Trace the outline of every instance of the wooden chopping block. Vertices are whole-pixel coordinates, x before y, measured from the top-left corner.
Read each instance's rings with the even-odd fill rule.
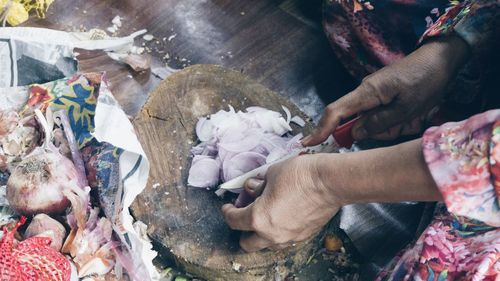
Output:
[[[283,277],[287,272],[299,270],[306,262],[317,244],[314,238],[285,250],[275,251],[266,250],[251,254],[243,252],[239,247],[238,242],[240,233],[230,229],[223,220],[221,206],[231,198],[220,199],[211,191],[187,186],[187,179],[191,161],[190,152],[191,147],[196,144],[195,126],[199,117],[214,113],[231,105],[237,110],[242,110],[249,106],[261,106],[281,112],[282,104],[290,109],[293,115],[298,115],[307,120],[306,116],[291,102],[239,73],[219,66],[207,65],[196,65],[173,74],[160,84],[150,95],[148,100],[134,121],[135,129],[151,164],[151,170],[147,188],[135,201],[132,207],[132,211],[135,218],[147,224],[150,237],[161,247],[160,251],[169,252],[179,266],[195,276],[209,280],[273,280],[278,276]],[[304,129],[295,127],[296,132],[309,132],[312,126],[309,121]]]

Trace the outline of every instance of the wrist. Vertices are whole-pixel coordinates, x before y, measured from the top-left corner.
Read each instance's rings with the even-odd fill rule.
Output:
[[[425,57],[432,60],[441,60],[444,64],[445,71],[454,76],[458,71],[465,63],[471,54],[470,46],[467,43],[467,42],[460,37],[456,35],[451,35],[444,37],[439,37],[423,45],[419,49],[419,51],[423,52]]]
[[[352,194],[349,194],[349,184],[353,183],[348,179],[351,178],[353,173],[357,173],[356,167],[349,166],[349,154],[328,153],[330,154],[321,153],[323,154],[316,154],[314,165],[315,174],[318,180],[318,184],[320,189],[324,190],[325,198],[328,202],[338,204],[339,206],[343,206],[355,203],[352,197]]]
[[[388,202],[415,201],[435,201],[440,200],[441,196],[424,160],[421,148],[421,140],[416,140],[395,146],[343,154],[318,154],[315,163],[319,181],[325,190],[326,198],[335,202],[342,206],[357,203]]]

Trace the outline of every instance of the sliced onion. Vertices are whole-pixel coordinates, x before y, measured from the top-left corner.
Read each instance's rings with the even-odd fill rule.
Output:
[[[281,117],[272,121],[273,132],[277,134],[278,135],[283,135],[292,130],[292,129],[288,123],[287,124],[286,120]]]
[[[284,111],[286,115],[286,123],[289,124],[291,120],[291,113],[289,109],[287,108],[288,107],[282,106],[282,108]]]
[[[266,146],[261,143],[250,151],[255,152],[260,154],[263,155],[268,155],[269,153],[269,151]]]
[[[206,146],[206,144],[205,143],[201,143],[196,146],[192,147],[191,150],[190,150],[193,155],[201,155],[203,152]]]
[[[266,157],[260,154],[253,152],[243,152],[236,155],[229,160],[223,163],[224,179],[226,181],[230,180],[261,166],[266,163]]]
[[[290,152],[282,148],[278,147],[274,149],[267,155],[266,159],[266,163],[272,163],[278,160],[288,154]]]
[[[193,163],[189,171],[188,184],[195,187],[209,187],[214,186],[218,183],[219,179],[220,165],[216,160],[208,157],[199,158],[193,161]],[[194,158],[199,157],[198,155]]]
[[[236,132],[233,134],[226,134],[224,138],[222,138],[220,144],[219,142],[219,147],[231,152],[240,152],[249,151],[253,149],[260,144],[262,135],[258,133],[253,133],[245,134],[240,132]]]
[[[266,147],[267,151],[271,151],[276,148],[285,148],[288,141],[288,138],[284,137],[282,137],[272,134],[265,134],[264,136],[261,144]]]
[[[203,142],[208,141],[213,137],[214,126],[212,125],[212,121],[204,117],[201,117],[197,123],[196,128],[196,134],[199,140]]]
[[[205,155],[197,155],[193,157],[192,163],[195,164],[201,160],[206,159],[213,159],[212,157]]]
[[[219,147],[218,154],[217,158],[218,158],[223,162],[228,160],[235,156],[237,153],[229,151],[221,147]]]
[[[296,124],[301,127],[304,127],[306,123],[302,118],[298,116],[294,116],[290,121]]]
[[[210,187],[216,185],[219,179],[226,181],[247,172],[268,162],[273,162],[289,153],[291,148],[299,146],[301,136],[292,139],[288,133],[293,129],[289,126],[292,119],[297,121],[297,117],[292,118],[290,110],[283,106],[285,118],[278,112],[255,106],[246,108],[246,112],[240,111],[236,112],[230,105],[229,111],[221,110],[209,117],[201,117],[196,126],[196,133],[201,142],[190,150],[194,156],[189,173],[188,183],[192,186],[203,187]],[[195,157],[197,156],[208,156],[206,157]]]
[[[258,106],[250,106],[252,107],[247,107],[246,110],[248,113],[261,112],[268,112],[269,110],[265,108]]]

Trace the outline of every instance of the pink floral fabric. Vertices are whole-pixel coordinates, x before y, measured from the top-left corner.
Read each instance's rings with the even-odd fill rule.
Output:
[[[493,136],[496,140],[500,135],[494,135],[496,120],[500,120],[500,109],[474,116],[463,122],[445,124],[439,127],[434,127],[427,130],[423,139],[423,151],[430,170],[442,194],[448,210],[454,214],[479,220],[489,225],[500,227],[500,211],[498,203],[498,199],[492,179],[491,165],[496,166],[495,157],[500,157],[500,155],[489,154]],[[494,149],[492,153],[498,153]]]
[[[450,123],[428,129],[423,136],[423,152],[430,171],[444,199],[444,204],[439,205],[434,219],[417,241],[392,262],[385,271],[381,273],[377,280],[426,280],[430,281],[455,280],[487,280],[496,281],[500,280],[500,169],[500,110],[493,110],[472,117],[465,121]]]
[[[483,52],[485,48],[490,48],[498,34],[500,22],[499,16],[500,4],[500,0],[467,0],[452,2],[452,6],[449,7],[443,15],[424,32],[422,39],[426,39],[431,37],[440,36],[456,33],[471,46],[473,52]]]

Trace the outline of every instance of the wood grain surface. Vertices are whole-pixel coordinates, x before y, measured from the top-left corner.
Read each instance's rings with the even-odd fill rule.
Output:
[[[186,182],[191,160],[190,149],[196,143],[195,126],[198,118],[227,108],[231,104],[238,111],[250,106],[263,106],[281,112],[281,105],[287,106],[293,114],[308,118],[289,101],[239,73],[219,66],[207,65],[197,65],[185,69],[167,78],[151,94],[144,107],[134,121],[134,126],[151,163],[150,177],[147,188],[134,203],[132,210],[135,217],[147,224],[150,237],[169,250],[179,265],[196,276],[211,280],[271,280],[278,271],[283,273],[301,268],[310,256],[315,245],[312,240],[281,251],[264,251],[248,254],[240,250],[238,243],[240,233],[230,230],[224,221],[220,207],[231,198],[220,199],[211,191],[187,186]],[[311,128],[310,122],[305,129],[306,134]],[[296,127],[296,133],[304,129]]]
[[[105,29],[112,25],[111,20],[118,15],[123,17],[123,25],[114,36],[124,36],[140,29],[147,29],[149,33],[155,36],[155,40],[149,41],[137,38],[136,45],[150,48],[154,67],[168,67],[174,69],[180,69],[191,64],[217,64],[232,68],[243,73],[272,90],[287,97],[309,115],[315,118],[319,118],[325,104],[334,100],[353,88],[353,82],[335,57],[321,28],[321,0],[259,0],[247,1],[213,0],[76,0],[69,1],[56,0],[47,13],[47,18],[39,20],[34,18],[24,25],[51,28],[70,31],[88,30],[94,28]],[[150,92],[162,81],[150,72],[135,73],[126,66],[115,62],[102,53],[90,52],[82,52],[79,58],[81,71],[106,71],[111,83],[111,90],[127,113],[132,116],[138,112]],[[166,40],[174,35],[170,41]]]

